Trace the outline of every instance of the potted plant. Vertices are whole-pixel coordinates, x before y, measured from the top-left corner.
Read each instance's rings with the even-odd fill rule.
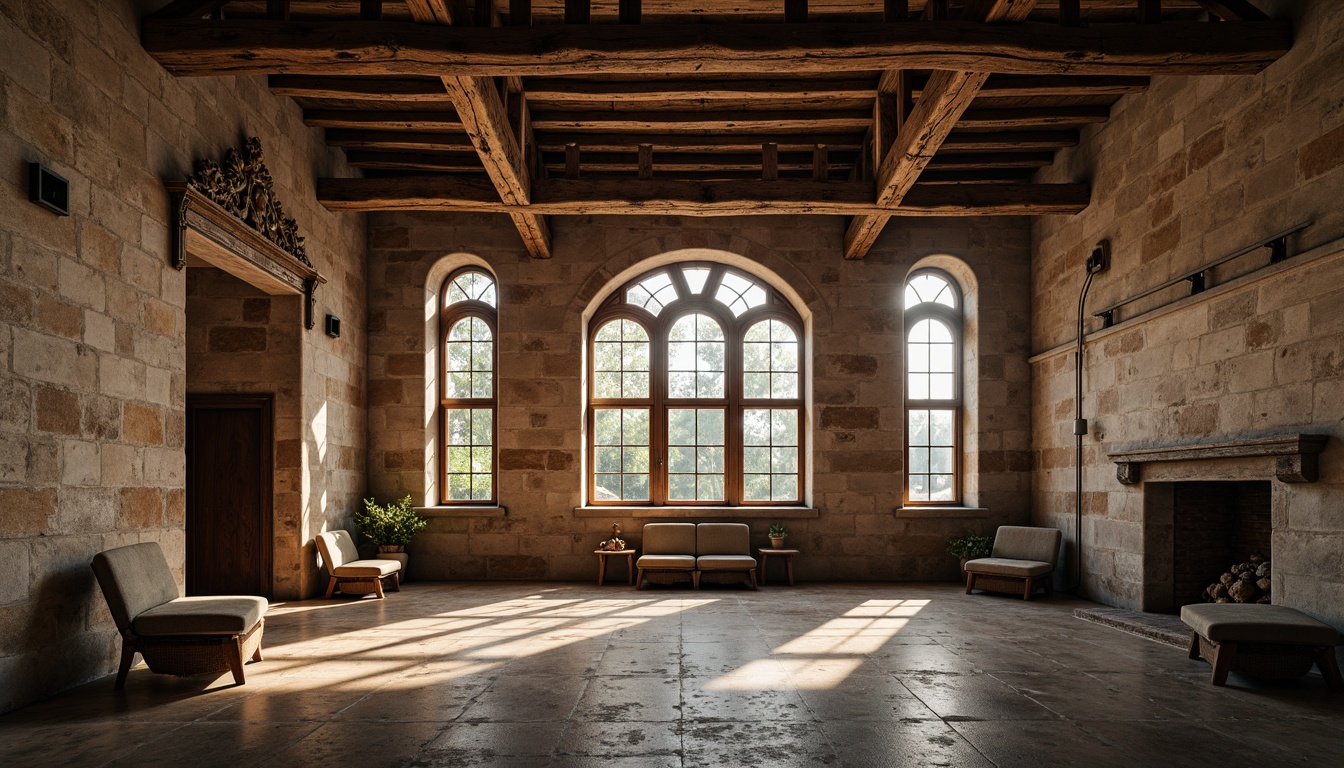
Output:
[[[959,558],[963,575],[966,563],[970,560],[988,557],[991,555],[993,546],[993,537],[985,535],[979,535],[969,531],[965,536],[949,539],[947,553]]]
[[[428,524],[414,510],[411,497],[407,495],[399,501],[380,506],[373,498],[364,499],[364,511],[356,512],[355,520],[363,536],[378,546],[378,559],[394,559],[402,564],[402,581],[408,566],[408,556],[405,552],[405,547],[416,534]]]
[[[787,530],[782,524],[776,523],[772,523],[767,534],[771,541],[772,548],[777,549],[783,549],[785,537],[789,534]]]

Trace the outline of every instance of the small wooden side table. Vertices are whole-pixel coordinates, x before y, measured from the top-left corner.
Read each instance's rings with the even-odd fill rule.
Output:
[[[794,556],[800,554],[800,550],[794,549],[767,549],[763,548],[758,551],[761,558],[760,577],[760,583],[763,587],[766,583],[766,565],[770,556],[782,557],[785,559],[788,583],[789,587],[794,585],[793,562]]]
[[[637,550],[631,549],[613,551],[601,550],[595,550],[595,554],[599,556],[599,569],[598,586],[604,585],[608,559],[611,556],[623,555],[627,557],[628,575],[628,584],[634,585],[634,565],[633,556]]]

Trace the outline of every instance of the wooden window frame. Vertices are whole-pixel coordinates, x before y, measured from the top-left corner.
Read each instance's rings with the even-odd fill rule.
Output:
[[[490,280],[495,289],[497,306],[500,294],[498,282],[494,275],[480,267],[470,266],[456,269],[445,279],[439,295],[438,370],[436,374],[439,381],[439,438],[438,465],[440,489],[437,502],[442,506],[497,506],[499,497],[498,440],[498,373],[499,339],[497,319],[497,307],[480,300],[459,301],[450,306],[446,305],[448,292],[456,279],[467,273],[481,274]],[[491,497],[487,500],[472,499],[466,500],[448,498],[448,412],[454,409],[490,410],[492,423],[491,444]],[[492,347],[491,398],[448,398],[448,334],[457,322],[472,317],[482,319],[490,330]]]
[[[585,411],[587,464],[585,481],[590,506],[705,507],[737,507],[804,506],[807,491],[805,484],[807,351],[802,319],[784,296],[750,273],[713,262],[681,262],[649,270],[622,284],[591,317],[585,342],[588,361]],[[715,500],[668,500],[668,414],[671,409],[718,408],[724,409],[724,499]],[[650,413],[649,436],[650,468],[648,501],[596,499],[595,411],[600,408],[647,408]],[[744,501],[742,413],[750,409],[795,410],[797,414],[797,498],[786,501]],[[723,329],[725,348],[725,389],[723,398],[670,398],[667,394],[668,334],[678,319],[697,312],[711,316]],[[598,331],[609,322],[626,318],[642,326],[650,338],[650,390],[647,398],[595,398],[595,344]],[[798,394],[796,398],[744,399],[743,346],[747,330],[759,322],[771,319],[781,320],[793,330],[797,339]],[[733,272],[765,290],[767,302],[738,316],[714,297],[725,273]],[[663,306],[658,315],[625,302],[629,289],[660,272],[670,274],[679,298]],[[699,295],[692,295],[681,270],[708,267],[709,276]]]
[[[926,268],[910,273],[902,285],[901,302],[903,309],[902,348],[903,369],[902,388],[904,405],[903,410],[903,505],[909,507],[960,507],[963,503],[963,437],[961,433],[964,410],[964,296],[958,282],[947,272],[934,268]],[[910,498],[911,455],[910,414],[911,410],[953,410],[953,500],[915,500]],[[949,327],[953,340],[954,377],[953,382],[955,397],[947,400],[931,399],[914,400],[909,397],[910,332],[917,323],[926,319],[939,320]],[[935,276],[947,283],[954,295],[955,307],[948,307],[929,300],[905,310],[905,291],[912,280],[925,274]]]

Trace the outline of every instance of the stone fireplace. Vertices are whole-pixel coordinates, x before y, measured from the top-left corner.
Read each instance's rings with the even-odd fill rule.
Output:
[[[1275,539],[1285,518],[1286,496],[1294,484],[1316,482],[1319,452],[1325,447],[1326,437],[1314,435],[1289,435],[1222,442],[1115,451],[1109,455],[1117,465],[1117,477],[1122,484],[1142,486],[1141,609],[1146,612],[1177,613],[1182,605],[1201,602],[1203,590],[1234,565],[1242,563],[1257,555],[1272,559]]]

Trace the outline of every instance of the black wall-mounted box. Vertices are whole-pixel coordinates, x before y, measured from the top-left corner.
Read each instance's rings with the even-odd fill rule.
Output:
[[[30,200],[62,216],[69,216],[69,183],[67,179],[39,163],[33,162],[29,164],[30,174],[29,186]]]
[[[325,331],[327,335],[333,338],[339,338],[341,334],[341,320],[333,315],[329,314],[325,316]]]

